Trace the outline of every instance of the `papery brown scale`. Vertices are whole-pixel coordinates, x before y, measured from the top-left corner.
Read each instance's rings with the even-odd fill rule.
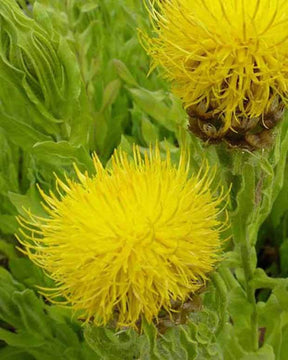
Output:
[[[270,106],[266,112],[261,116],[255,117],[251,117],[240,114],[240,110],[232,119],[231,124],[231,128],[224,130],[225,121],[224,116],[220,114],[211,106],[207,107],[203,102],[195,106],[191,106],[186,110],[189,117],[189,129],[192,133],[206,142],[212,144],[219,143],[223,141],[230,145],[228,146],[246,149],[252,151],[263,148],[268,148],[273,145],[275,134],[275,126],[282,120],[285,106],[279,96],[274,96]]]

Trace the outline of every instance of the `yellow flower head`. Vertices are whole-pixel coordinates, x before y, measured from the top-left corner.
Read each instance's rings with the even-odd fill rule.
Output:
[[[168,79],[172,81],[174,90],[183,100],[187,110],[197,115],[206,114],[206,120],[217,116],[221,121],[221,126],[219,131],[222,135],[230,129],[239,131],[243,128],[255,126],[256,117],[261,117],[257,122],[263,121],[263,115],[277,105],[278,98],[287,99],[288,89],[288,0],[283,0],[146,0],[150,4],[149,9],[154,26],[155,38],[146,38],[146,47],[154,60],[154,66],[161,65]],[[251,118],[249,125],[244,119]],[[269,128],[269,124],[264,124],[264,128]],[[246,124],[239,124],[242,120]]]
[[[143,315],[149,322],[156,318],[161,308],[171,313],[171,300],[185,301],[189,295],[201,287],[219,259],[221,248],[220,232],[222,224],[218,219],[220,205],[223,199],[223,191],[216,198],[209,189],[214,176],[209,174],[208,167],[204,167],[197,175],[189,176],[189,160],[183,151],[178,166],[172,164],[168,149],[165,159],[161,159],[159,147],[146,153],[142,159],[139,148],[135,146],[133,159],[129,160],[128,155],[119,149],[113,154],[111,169],[104,169],[96,155],[94,159],[96,175],[91,177],[76,170],[79,181],[66,179],[65,183],[57,179],[58,195],[41,193],[46,203],[45,208],[49,216],[45,218],[30,214],[30,220],[19,219],[22,226],[22,235],[20,240],[31,260],[44,269],[56,282],[56,289],[44,289],[44,295],[53,300],[60,295],[65,297],[75,310],[79,310],[87,320],[94,320],[95,324],[102,325],[112,319],[116,320],[118,326],[135,326],[138,319]]]

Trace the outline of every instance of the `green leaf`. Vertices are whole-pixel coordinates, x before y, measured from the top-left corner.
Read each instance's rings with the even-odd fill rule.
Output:
[[[17,255],[16,256],[15,246],[13,244],[9,243],[4,240],[0,238],[0,252],[1,252],[7,256],[7,258],[12,259],[16,257]]]
[[[113,65],[114,65],[119,76],[124,82],[133,87],[137,87],[138,85],[135,79],[131,73],[128,69],[126,65],[121,61],[117,59],[114,59],[113,61]]]
[[[141,344],[141,354],[146,360],[146,358],[156,360],[162,360],[161,355],[157,346],[157,336],[158,334],[154,324],[148,324],[144,317],[142,320],[142,327],[145,337],[144,339],[143,337],[143,341]]]
[[[273,349],[270,345],[265,344],[264,346],[259,349],[256,353],[251,353],[247,354],[242,357],[241,356],[241,360],[275,360],[277,359],[275,356]]]
[[[265,328],[264,340],[266,344],[270,345],[273,349],[275,355],[275,359],[279,358],[282,351],[283,346],[286,347],[286,338],[283,336],[286,332],[288,325],[288,293],[287,288],[281,285],[274,288],[272,293],[267,302],[265,303],[262,302],[257,304],[258,308],[259,320],[259,327]]]
[[[7,215],[0,215],[0,231],[4,234],[13,234],[17,231],[18,227],[18,224],[16,219],[15,216]]]
[[[116,360],[133,360],[139,356],[139,352],[137,338],[137,334],[132,330],[128,330],[124,331],[116,332],[107,328],[102,328],[94,326],[88,326],[85,328],[84,335],[86,340],[89,345],[95,352],[99,357],[99,359]]]
[[[31,211],[32,213],[40,215],[47,216],[41,204],[42,199],[36,187],[37,186],[31,186],[25,195],[22,195],[18,193],[14,193],[10,192],[8,194],[10,200],[17,210],[19,214],[25,217],[27,217],[27,211]]]
[[[166,97],[163,91],[153,92],[147,90],[143,88],[133,88],[129,90],[135,102],[139,108],[149,115],[161,125],[174,133],[177,129],[177,125],[180,119],[178,118],[174,118],[174,114],[171,110],[165,103],[164,101]]]
[[[71,49],[65,38],[56,33],[53,26],[47,24],[47,13],[43,6],[35,6],[35,15],[38,19],[39,23],[24,14],[15,1],[3,0],[0,7],[1,30],[0,73],[1,83],[0,98],[6,101],[1,101],[0,116],[0,124],[7,132],[12,141],[27,149],[39,141],[52,140],[48,135],[58,138],[67,138],[67,134],[62,129],[68,126],[76,108],[81,107],[79,100],[82,85],[80,71],[75,53]]]
[[[49,328],[48,324],[48,320],[44,312],[43,306],[40,301],[32,290],[26,289],[22,292],[15,292],[12,297],[12,301],[17,304],[23,325],[28,332],[36,335],[37,334],[42,337],[48,337],[52,336],[51,330]],[[37,344],[37,340],[35,343]]]
[[[155,144],[159,139],[159,132],[157,127],[150,122],[147,118],[143,117],[142,120],[141,126],[143,138],[148,146],[151,144]]]
[[[27,258],[12,257],[9,262],[9,267],[12,274],[15,279],[36,291],[36,286],[48,287],[53,285],[52,280],[47,277],[40,268],[35,265]]]
[[[104,90],[103,95],[102,106],[100,112],[104,112],[108,107],[112,105],[115,101],[119,92],[121,85],[121,81],[117,79],[116,79],[107,84],[107,85]]]
[[[3,360],[35,360],[35,358],[27,353],[26,351],[21,349],[8,346],[4,346],[6,347],[0,349],[0,359]]]
[[[286,164],[286,166],[284,176],[284,180],[283,187],[277,198],[275,202],[271,213],[271,217],[272,223],[274,228],[277,228],[279,226],[280,222],[286,212],[287,214],[288,212],[287,198],[288,196],[288,164]]]
[[[15,303],[11,301],[11,297],[14,291],[22,291],[25,287],[14,280],[9,272],[3,268],[0,268],[0,319],[6,322],[14,327],[21,327],[21,320],[18,307]]]
[[[63,169],[63,167],[72,167],[73,163],[77,164],[80,169],[88,170],[93,172],[93,163],[92,159],[87,151],[81,146],[72,146],[69,142],[65,141],[56,142],[48,141],[35,144],[32,150],[33,156],[40,162],[49,165],[55,169]]]
[[[7,115],[4,111],[0,109],[0,125],[7,133],[9,137],[14,144],[19,145],[24,149],[29,149],[37,142],[50,140],[50,137],[43,134],[28,124],[21,121],[15,117],[11,115]]]
[[[28,348],[38,347],[42,345],[44,345],[44,339],[41,339],[41,337],[35,336],[32,335],[27,333],[21,334],[13,334],[15,333],[0,328],[0,340],[4,341],[9,345],[15,347],[25,348],[30,347]]]
[[[14,280],[7,270],[0,268],[0,318],[9,328],[13,328],[13,332],[3,328],[0,331],[0,339],[14,347],[18,347],[20,352],[26,353],[26,351],[33,356],[33,359],[46,360],[60,359],[67,360],[87,360],[95,358],[94,354],[89,349],[83,341],[80,334],[80,326],[73,323],[71,319],[67,316],[55,318],[49,316],[50,312],[46,311],[53,305],[48,306],[40,299],[38,298],[32,290],[27,289],[18,282]]]
[[[166,331],[165,335],[160,335],[157,341],[157,345],[159,350],[160,358],[163,359],[163,358],[171,360],[192,360],[197,358],[198,349],[197,343],[194,338],[195,334],[191,331],[188,326],[179,326],[170,329]],[[206,349],[208,345],[205,343]]]

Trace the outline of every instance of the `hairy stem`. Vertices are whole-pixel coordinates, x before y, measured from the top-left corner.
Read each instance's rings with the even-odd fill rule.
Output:
[[[252,249],[249,241],[249,237],[246,231],[243,231],[241,235],[241,241],[239,238],[241,245],[241,256],[243,267],[245,278],[246,292],[248,301],[252,305],[253,309],[250,320],[251,322],[251,335],[253,351],[257,350],[259,346],[258,337],[258,317],[256,305],[255,292],[254,288],[251,282],[252,282],[254,274],[254,269],[252,264],[251,251]]]

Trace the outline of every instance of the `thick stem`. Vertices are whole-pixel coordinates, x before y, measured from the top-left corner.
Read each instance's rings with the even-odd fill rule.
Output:
[[[246,289],[247,299],[251,305],[252,305],[253,309],[250,320],[251,322],[251,335],[253,351],[257,351],[259,344],[258,337],[259,339],[258,332],[258,317],[256,304],[255,291],[253,286],[251,282],[253,281],[254,271],[252,263],[251,252],[251,247],[248,235],[246,230],[241,235],[242,239],[239,239],[241,244],[241,256],[243,267],[245,277],[245,281]]]
[[[218,292],[220,299],[220,314],[219,318],[220,320],[215,335],[217,336],[221,331],[224,327],[226,323],[228,315],[227,312],[227,289],[225,285],[225,283],[222,278],[219,274],[215,272],[212,276],[212,280],[214,285]]]

